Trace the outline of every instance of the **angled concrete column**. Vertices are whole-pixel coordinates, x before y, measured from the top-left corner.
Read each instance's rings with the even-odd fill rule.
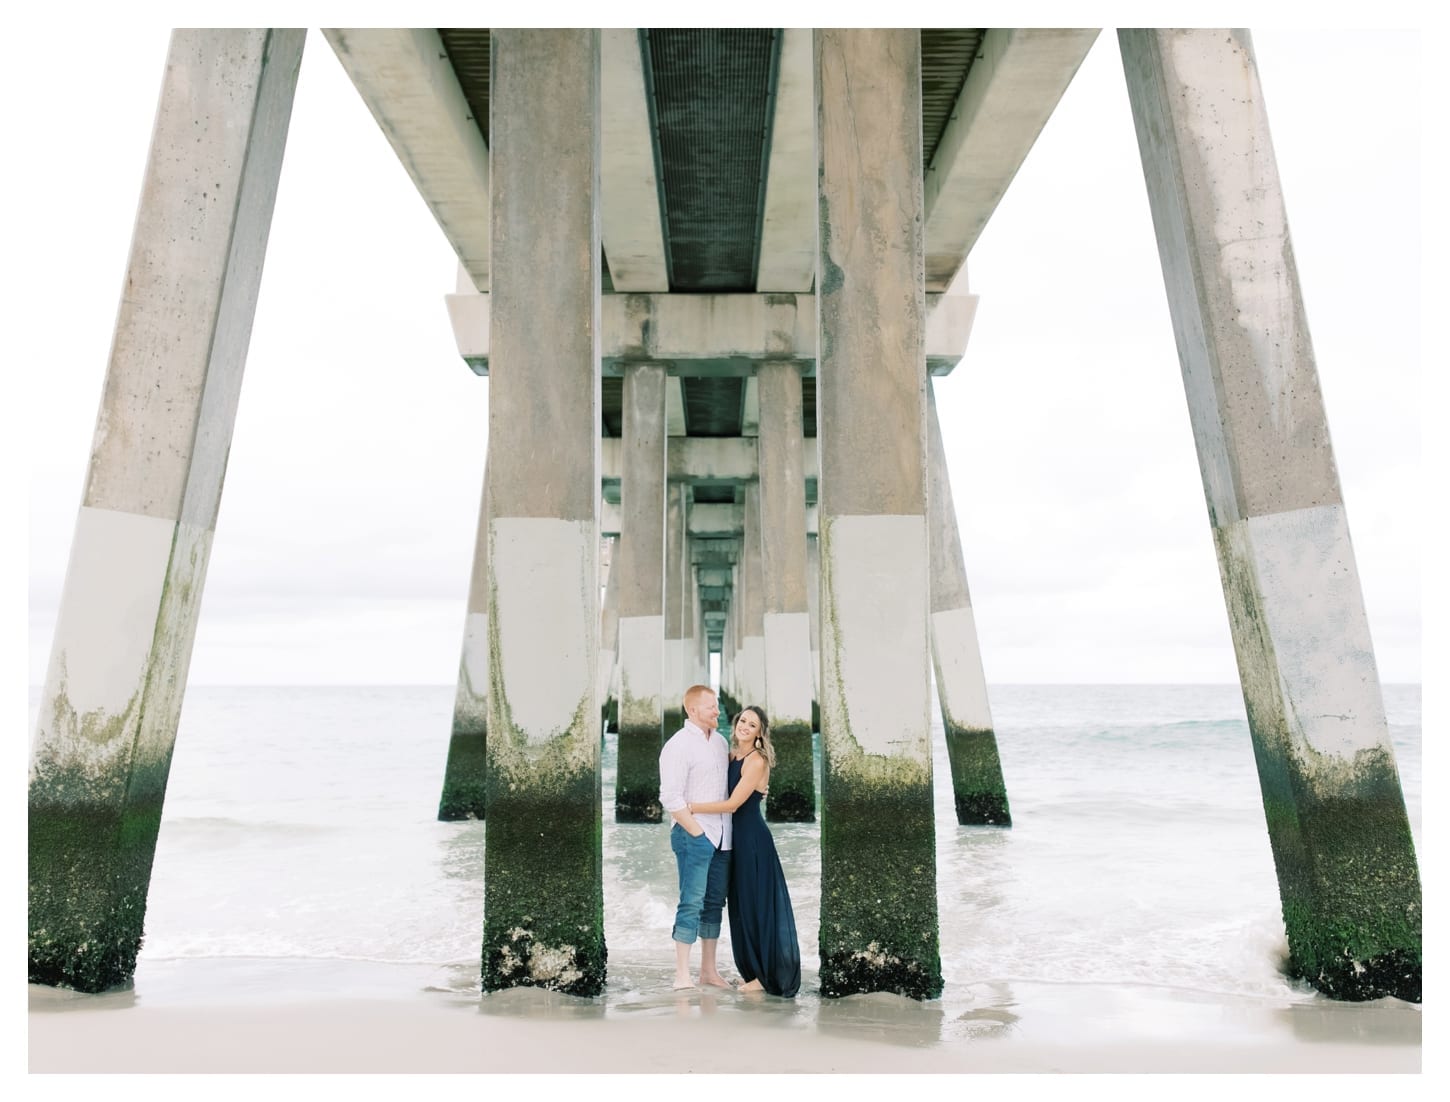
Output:
[[[962,550],[932,385],[928,381],[930,594],[931,598],[931,650],[951,771],[954,802],[959,825],[1012,825],[992,719]]]
[[[489,586],[487,472],[485,468],[484,487],[481,497],[452,725],[443,786],[437,817],[441,822],[484,818],[486,806],[486,749],[489,654],[488,609]]]
[[[666,370],[662,364],[637,363],[627,366],[623,384],[623,403],[621,495],[622,525],[620,556],[615,568],[619,573],[618,663],[620,672],[619,733],[615,809],[616,822],[660,822],[658,762],[663,726],[665,608]]]
[[[1320,390],[1252,45],[1247,31],[1120,31],[1121,49],[1257,764],[1288,938],[1290,971],[1334,998],[1357,1000],[1391,995],[1419,1002],[1421,990],[1421,888]]]
[[[667,484],[665,518],[663,686],[661,694],[663,729],[667,737],[679,729],[684,723],[683,692],[692,682],[686,680],[684,644],[685,608],[685,584],[688,578],[688,541],[686,531],[686,496],[689,490],[685,483],[676,481]]]
[[[761,549],[759,482],[749,482],[743,487],[744,501],[744,526],[739,574],[740,617],[737,624],[739,632],[736,665],[738,695],[741,706],[765,705],[765,666],[763,565]]]
[[[599,31],[493,29],[490,80],[493,295],[489,438],[490,690],[482,985],[485,991],[536,985],[586,997],[600,994],[605,980],[597,673],[600,615],[598,578],[600,238],[597,212],[600,109]]]
[[[618,574],[614,567],[618,560],[620,540],[616,538],[611,541],[610,568],[605,582],[601,616],[600,639],[600,664],[598,672],[598,695],[601,702],[601,716],[605,729],[612,725],[617,729],[617,700],[614,695],[618,638]]]
[[[801,374],[792,362],[765,361],[757,369],[760,399],[759,450],[759,486],[762,542],[765,703],[777,756],[765,808],[767,818],[776,821],[815,821],[815,797],[811,703],[813,698],[808,600]]]
[[[304,31],[184,30],[172,36],[84,492],[76,524],[32,753],[29,783],[29,980],[95,992],[131,979],[142,935],[153,858],[304,40]]]
[[[919,31],[915,30],[819,30],[815,30],[817,143],[820,166],[819,245],[820,356],[817,389],[820,459],[822,802],[820,976],[822,994],[830,997],[870,991],[893,991],[919,999],[936,997],[942,989],[936,897],[930,730],[922,173]]]

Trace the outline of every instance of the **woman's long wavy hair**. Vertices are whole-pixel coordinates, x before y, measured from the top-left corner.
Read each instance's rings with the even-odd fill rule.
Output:
[[[769,733],[770,729],[769,721],[763,709],[756,705],[748,705],[736,716],[735,723],[747,712],[754,712],[760,724],[760,730],[756,737],[754,746],[769,767],[773,768],[776,763],[775,751],[771,742]]]

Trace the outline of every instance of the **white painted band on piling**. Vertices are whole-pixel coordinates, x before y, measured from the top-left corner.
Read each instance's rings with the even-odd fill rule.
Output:
[[[488,616],[486,612],[475,612],[467,615],[461,656],[454,717],[455,725],[461,720],[473,722],[486,720],[489,654],[488,649]]]
[[[971,729],[992,730],[992,724],[978,637],[972,607],[964,606],[932,613],[930,618],[932,654],[938,689],[946,717],[957,726]]]
[[[764,644],[767,709],[772,724],[810,724],[812,691],[809,615],[804,612],[768,613],[764,617],[765,632]]]
[[[598,624],[598,595],[594,588],[597,544],[593,522],[535,517],[497,517],[489,520],[489,558],[492,570],[503,701],[515,730],[531,745],[542,745],[569,731],[581,702],[593,700]]]
[[[845,709],[845,717],[857,745],[868,753],[913,759],[929,765],[930,700],[928,618],[928,545],[923,514],[866,516],[840,515],[827,518],[822,567],[829,579],[829,591],[822,596],[834,606],[823,619],[833,630],[822,640],[827,678],[840,677],[836,689]]]
[[[765,642],[763,636],[747,635],[742,637],[735,658],[735,676],[738,700],[742,706],[753,704],[764,706],[766,694],[765,669]]]
[[[153,639],[177,526],[176,520],[84,506],[79,511],[55,631],[47,686],[62,686],[70,705],[80,717],[92,712],[118,716],[141,688]],[[41,728],[46,728],[48,703],[42,703]]]
[[[664,616],[659,614],[647,616],[620,616],[619,621],[619,646],[617,662],[619,670],[619,721],[622,726],[646,725],[658,721],[662,714]]]
[[[1386,745],[1387,729],[1382,695],[1344,508],[1336,504],[1249,518],[1229,526],[1227,534],[1248,556],[1258,583],[1261,613],[1271,639],[1291,730],[1297,727],[1312,750],[1350,760],[1357,750]]]

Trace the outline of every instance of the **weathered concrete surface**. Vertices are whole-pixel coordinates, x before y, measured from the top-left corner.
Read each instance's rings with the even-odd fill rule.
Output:
[[[612,283],[617,292],[663,292],[669,289],[649,107],[647,101],[638,30],[617,28],[601,30],[603,115],[601,141],[601,218],[603,242]]]
[[[941,993],[931,776],[924,394],[925,384],[919,31],[815,30],[815,40],[820,196],[820,368],[817,391],[821,462],[820,509],[823,788],[822,797],[821,991],[829,997],[869,991],[892,991],[923,1000]]]
[[[688,544],[686,532],[686,485],[677,482],[667,484],[665,499],[664,616],[662,712],[664,732],[672,734],[682,726],[685,718],[683,707],[684,690],[694,681],[687,681],[685,671],[684,632],[686,615],[685,600],[685,585],[688,578]]]
[[[743,485],[745,525],[737,577],[737,601],[739,612],[737,624],[737,647],[735,659],[736,687],[742,706],[754,704],[764,707],[766,697],[765,668],[763,568],[759,489],[759,483],[751,482]]]
[[[808,28],[783,29],[767,175],[756,286],[760,292],[810,292],[814,282],[816,262],[815,220],[816,178],[813,90],[812,34]]]
[[[764,655],[765,703],[777,756],[765,805],[766,816],[773,821],[815,821],[813,730],[811,720],[810,634],[806,582],[806,514],[803,469],[802,389],[800,375],[792,364],[775,361],[761,364],[758,370],[761,405],[759,448]]]
[[[619,572],[619,738],[615,809],[616,822],[660,822],[662,811],[658,802],[658,758],[663,739],[665,602],[666,376],[663,364],[634,364],[625,375],[623,390],[623,435],[618,446],[621,453],[621,507],[624,513],[619,561],[613,568]]]
[[[753,376],[757,362],[770,359],[792,360],[805,376],[816,370],[815,300],[806,294],[618,294],[602,297],[602,370],[605,375],[622,375],[630,362],[665,361],[676,376]],[[925,352],[932,375],[949,374],[964,355],[978,304],[976,295],[928,295]],[[479,375],[488,374],[491,339],[489,294],[445,295],[459,356]]]
[[[672,442],[667,462],[667,478],[672,481],[721,483],[728,482],[744,483],[755,481],[759,473],[758,451],[754,438],[730,437],[677,437]],[[622,477],[622,453],[627,446],[620,437],[601,439],[601,477],[605,484]],[[802,451],[802,464],[805,486],[810,489],[818,476],[818,449],[814,440],[804,440]]]
[[[322,32],[432,213],[478,291],[490,288],[489,195],[489,151],[436,29],[329,29]]]
[[[1247,31],[1121,31],[1119,38],[1259,775],[1290,950],[1289,970],[1332,997],[1355,1000],[1392,995],[1418,1002],[1422,987],[1422,902],[1418,869],[1390,739],[1344,506],[1342,501],[1252,45]]]
[[[601,993],[605,979],[597,674],[599,651],[598,525],[600,389],[598,371],[600,248],[597,211],[600,111],[598,31],[493,29],[491,89],[494,362],[489,406],[490,687],[482,986],[487,991],[516,986],[540,986],[587,997]]]
[[[304,40],[305,31],[185,30],[172,36],[111,353],[32,751],[29,782],[29,980],[93,992],[130,981],[141,942],[151,868],[226,464]]]
[[[450,738],[438,815],[440,822],[484,818],[486,810],[486,751],[489,654],[488,607],[489,586],[487,472],[485,468],[484,487],[481,497]]]
[[[951,771],[955,809],[959,825],[1011,826],[1011,817],[991,713],[939,421],[931,383],[927,388],[928,406],[931,633],[932,658]]]
[[[1096,29],[988,28],[925,178],[926,289],[943,292],[951,283],[1100,32]]]
[[[601,716],[606,727],[612,726],[617,730],[618,719],[617,702],[614,691],[617,670],[618,630],[618,572],[613,568],[618,558],[619,538],[611,540],[610,566],[605,580],[601,614],[600,641],[600,664],[598,672],[598,697],[601,702]]]

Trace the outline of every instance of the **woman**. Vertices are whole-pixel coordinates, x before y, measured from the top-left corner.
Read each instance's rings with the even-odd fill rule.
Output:
[[[775,757],[769,737],[769,722],[763,710],[753,705],[744,709],[735,720],[728,774],[731,794],[727,800],[689,804],[691,813],[733,813],[733,848],[728,895],[729,925],[735,964],[745,982],[740,991],[761,991],[792,998],[800,986],[800,954],[792,908],[785,879],[772,836],[762,814],[761,805]]]

